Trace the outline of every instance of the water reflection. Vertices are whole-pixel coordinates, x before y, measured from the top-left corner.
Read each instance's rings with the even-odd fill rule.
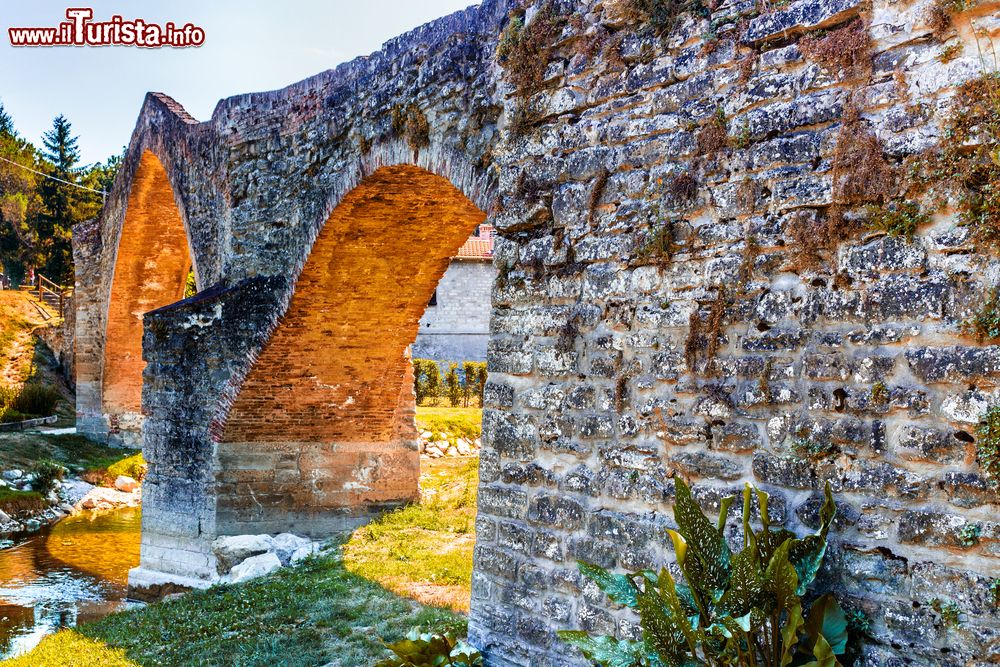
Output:
[[[46,635],[58,629],[97,619],[123,607],[128,569],[138,565],[141,513],[138,508],[128,508],[109,513],[86,514],[64,519],[46,533],[38,534],[0,552],[0,659],[32,649]]]

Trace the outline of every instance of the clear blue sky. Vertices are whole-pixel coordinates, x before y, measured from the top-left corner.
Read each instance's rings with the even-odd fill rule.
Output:
[[[13,118],[18,132],[37,145],[57,114],[65,114],[80,137],[83,163],[102,161],[128,142],[146,91],[159,91],[171,95],[199,120],[207,120],[218,100],[235,94],[279,88],[378,49],[384,41],[428,21],[474,4],[477,0],[177,0],[173,1],[71,0],[4,0],[0,20],[0,100]],[[114,14],[156,22],[193,23],[205,29],[205,45],[189,49],[114,47],[11,48],[7,34],[7,27],[54,26],[64,20],[66,7],[92,6],[95,20],[108,20]]]

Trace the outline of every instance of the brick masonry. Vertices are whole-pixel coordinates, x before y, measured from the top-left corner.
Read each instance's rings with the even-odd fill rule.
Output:
[[[580,665],[552,633],[571,626],[635,637],[635,619],[609,605],[575,574],[579,557],[617,568],[643,568],[664,562],[674,475],[685,475],[708,510],[748,480],[773,493],[773,514],[800,533],[815,525],[818,487],[830,480],[842,508],[823,582],[873,619],[863,665],[994,665],[1000,652],[1000,628],[989,588],[1000,567],[998,504],[973,456],[980,413],[998,401],[996,346],[978,344],[959,329],[996,280],[998,265],[944,206],[910,240],[876,234],[852,235],[813,268],[796,268],[796,224],[827,213],[834,200],[830,165],[849,96],[893,161],[938,142],[956,84],[982,73],[979,42],[1000,37],[996,2],[980,2],[942,43],[927,26],[928,3],[801,0],[761,13],[750,2],[722,2],[706,17],[684,15],[666,39],[643,33],[623,19],[622,2],[573,2],[536,92],[528,100],[514,91],[495,49],[512,3],[491,0],[393,39],[379,52],[278,91],[228,98],[201,124],[164,95],[147,96],[122,171],[101,220],[76,229],[78,423],[99,438],[122,427],[107,401],[106,360],[120,340],[111,334],[112,285],[145,152],[154,154],[168,177],[202,293],[144,317],[143,443],[151,467],[145,497],[142,569],[154,573],[209,577],[214,567],[205,543],[225,531],[303,525],[324,530],[362,520],[372,510],[413,496],[416,471],[404,350],[447,259],[485,213],[498,230],[470,637],[495,665]],[[800,38],[844,23],[863,16],[874,49],[871,73],[852,79],[803,56]],[[715,319],[720,329],[711,356],[686,350],[692,324]],[[734,142],[708,152],[699,136],[719,110]],[[963,622],[950,628],[929,608],[933,596],[956,603]],[[648,238],[667,221],[672,257],[650,256]],[[671,184],[686,169],[697,183],[693,194],[679,199]],[[960,538],[969,523],[980,529],[974,544]]]

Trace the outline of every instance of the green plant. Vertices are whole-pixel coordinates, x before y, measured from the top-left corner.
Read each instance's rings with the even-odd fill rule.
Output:
[[[994,579],[990,585],[989,589],[992,599],[994,606],[1000,606],[1000,579]]]
[[[462,390],[461,382],[457,371],[459,366],[455,363],[450,363],[448,371],[444,378],[445,382],[446,392],[449,402],[452,407],[456,407],[461,404]]]
[[[966,547],[971,547],[976,545],[980,542],[981,528],[980,524],[970,523],[966,523],[962,528],[959,533],[958,539],[961,544]]]
[[[120,476],[127,476],[141,482],[145,477],[147,470],[147,466],[140,452],[116,462],[111,465],[107,468],[107,473],[113,480]]]
[[[435,399],[440,395],[441,385],[441,378],[440,369],[436,361],[427,359],[418,359],[412,359],[414,380],[414,388],[417,405],[422,405],[429,399]]]
[[[746,486],[743,493],[744,549],[734,555],[724,537],[725,521],[736,496],[723,499],[718,520],[713,523],[701,512],[684,480],[676,478],[674,516],[679,530],[668,530],[684,582],[677,582],[669,569],[615,575],[595,565],[579,562],[580,572],[595,582],[614,602],[637,610],[643,633],[642,641],[628,641],[576,631],[560,631],[557,635],[603,667],[678,667],[740,665],[779,667],[795,662],[815,667],[840,665],[837,656],[845,652],[848,640],[846,615],[829,593],[815,600],[805,616],[801,599],[818,572],[826,549],[828,532],[835,515],[835,505],[827,483],[819,531],[800,539],[784,528],[771,529],[767,493]],[[751,505],[756,493],[762,528],[759,532],[751,528]]]
[[[904,236],[908,238],[912,238],[920,225],[927,223],[931,217],[923,211],[917,202],[896,199],[883,206],[870,205],[866,206],[870,228],[884,232],[891,236]]]
[[[1000,489],[1000,407],[991,407],[982,417],[977,430],[978,437],[977,442],[977,461],[994,490]]]
[[[812,459],[824,459],[832,457],[837,452],[837,448],[830,441],[817,440],[807,437],[799,437],[793,442],[792,447],[793,451],[801,457]]]
[[[938,60],[943,63],[947,63],[950,62],[959,56],[963,50],[963,45],[959,42],[955,42],[945,47],[939,55]]]
[[[961,623],[961,611],[957,604],[953,601],[944,601],[938,598],[933,598],[929,603],[932,609],[939,614],[945,625],[949,627],[958,627]]]
[[[846,614],[849,631],[861,635],[866,635],[870,632],[872,623],[870,617],[862,610],[855,609],[850,611]]]
[[[515,10],[500,36],[497,49],[497,56],[504,69],[506,77],[515,88],[519,95],[529,95],[539,91],[543,87],[545,73],[557,42],[567,21],[566,17],[559,12],[555,3],[545,0],[529,22],[525,23],[523,9]]]
[[[197,290],[195,274],[193,268],[189,270],[189,271],[186,277],[183,298],[188,298],[197,294]]]
[[[34,383],[25,383],[16,394],[10,404],[6,406],[25,415],[34,416],[48,416],[53,414],[55,406],[61,396],[54,388]]]
[[[620,7],[624,17],[627,21],[638,26],[640,32],[650,32],[664,38],[675,26],[679,17],[686,12],[691,12],[704,17],[708,14],[708,9],[701,0],[625,0]]]
[[[440,667],[460,665],[474,666],[483,665],[483,658],[479,652],[462,641],[448,634],[422,633],[415,627],[403,640],[386,645],[396,656],[379,661],[375,667]]]
[[[63,479],[65,472],[64,468],[58,464],[51,461],[40,461],[32,467],[31,472],[33,476],[31,484],[32,490],[44,496],[46,496],[56,488],[60,480]]]
[[[0,510],[9,515],[14,515],[24,512],[32,512],[44,509],[49,506],[44,497],[39,493],[35,491],[24,491],[8,488],[0,488]]]
[[[872,402],[877,405],[884,405],[888,403],[890,399],[890,394],[888,389],[884,382],[878,381],[872,385],[870,396]]]
[[[664,264],[669,262],[673,255],[677,251],[679,246],[674,239],[674,222],[669,220],[664,222],[652,224],[637,249],[638,258],[656,263]]]
[[[961,324],[961,328],[964,333],[975,336],[980,342],[1000,338],[1000,290],[993,288],[989,293],[987,298],[979,310]]]

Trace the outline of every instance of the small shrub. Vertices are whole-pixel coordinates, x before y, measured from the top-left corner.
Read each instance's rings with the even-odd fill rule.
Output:
[[[885,405],[889,403],[890,397],[890,393],[885,383],[880,380],[872,385],[870,397],[872,402],[877,405]]]
[[[696,138],[699,155],[711,156],[729,145],[730,140],[727,129],[727,122],[723,109],[719,107],[710,119],[699,130]]]
[[[963,52],[963,47],[961,43],[956,42],[946,46],[938,56],[938,60],[943,63],[947,63],[950,62],[959,56]]]
[[[17,393],[9,407],[16,411],[26,415],[42,417],[54,414],[54,409],[61,396],[54,388],[33,383],[26,383]]]
[[[941,39],[951,32],[954,25],[954,15],[972,7],[976,4],[976,0],[935,0],[925,15],[925,21],[936,38]]]
[[[861,120],[857,110],[849,105],[844,112],[844,118],[834,151],[832,162],[833,186],[833,198],[835,203],[847,205],[883,202],[897,189],[896,172],[886,160],[882,143]]]
[[[992,407],[983,416],[977,431],[978,436],[977,443],[977,461],[992,487],[996,490],[1000,488],[1000,407]]]
[[[193,268],[189,270],[189,271],[185,280],[185,285],[183,294],[183,298],[189,298],[197,294],[197,290],[195,274]]]
[[[375,667],[443,667],[464,665],[474,667],[483,665],[483,658],[479,652],[462,641],[449,634],[440,634],[422,633],[416,628],[408,633],[405,639],[386,646],[396,655],[377,662]]]
[[[872,55],[871,40],[865,23],[859,18],[839,28],[825,33],[805,36],[799,43],[800,50],[809,58],[830,71],[843,74],[850,78],[864,78],[870,73],[872,65]]]
[[[111,465],[107,469],[107,473],[113,480],[120,476],[128,476],[140,482],[144,479],[147,471],[147,465],[144,460],[142,453],[140,452],[119,461]]]
[[[990,585],[989,589],[992,599],[994,606],[1000,606],[1000,579],[994,579]]]
[[[973,547],[980,543],[981,527],[979,524],[971,523],[967,523],[962,528],[959,533],[958,539],[962,546],[969,547]]]
[[[668,263],[679,247],[674,238],[674,225],[673,220],[651,225],[651,226],[637,249],[637,257],[655,263],[664,264]]]
[[[866,209],[868,216],[869,224],[872,229],[884,232],[890,236],[903,236],[912,239],[920,226],[927,223],[930,219],[929,215],[923,211],[916,201],[895,200],[884,206],[869,205]]]
[[[523,10],[518,10],[512,15],[500,36],[497,51],[497,57],[504,69],[507,80],[514,86],[519,95],[529,95],[536,92],[542,88],[545,72],[551,59],[556,41],[560,36],[567,19],[558,12],[553,2],[546,0],[537,11],[530,22],[525,24]]]
[[[964,333],[974,336],[981,343],[986,340],[992,340],[1000,338],[1000,290],[993,288],[989,293],[987,298],[980,309],[968,319],[962,323],[961,328]]]
[[[625,0],[621,6],[624,18],[631,23],[637,25],[640,32],[650,32],[661,37],[666,37],[674,28],[679,17],[686,12],[692,12],[702,16],[707,15],[707,7],[699,0]]]
[[[933,598],[929,603],[932,609],[939,614],[946,627],[958,627],[961,623],[961,611],[957,604],[953,601],[944,601],[938,598]]]
[[[678,531],[668,530],[684,582],[678,583],[670,569],[613,574],[596,565],[579,562],[580,572],[598,585],[614,603],[630,607],[638,613],[643,633],[642,641],[629,641],[577,631],[558,631],[563,640],[579,649],[587,658],[604,667],[639,667],[643,665],[755,665],[762,667],[803,664],[814,658],[822,665],[834,665],[848,647],[848,622],[843,610],[829,593],[815,600],[804,617],[802,600],[820,567],[826,550],[828,532],[836,511],[828,484],[818,532],[800,539],[785,528],[771,529],[767,494],[756,489],[762,531],[751,529],[751,506],[755,491],[747,484],[743,493],[743,550],[733,554],[723,534],[729,510],[738,497],[724,498],[717,521],[710,521],[700,510],[684,480],[676,478],[674,513]]]
[[[31,484],[32,490],[40,494],[45,497],[57,487],[59,482],[63,479],[65,472],[63,467],[51,461],[40,461],[32,467],[33,480]]]
[[[669,179],[665,187],[665,193],[672,202],[683,205],[693,201],[697,195],[698,191],[698,182],[690,172],[686,170],[674,176]]]

